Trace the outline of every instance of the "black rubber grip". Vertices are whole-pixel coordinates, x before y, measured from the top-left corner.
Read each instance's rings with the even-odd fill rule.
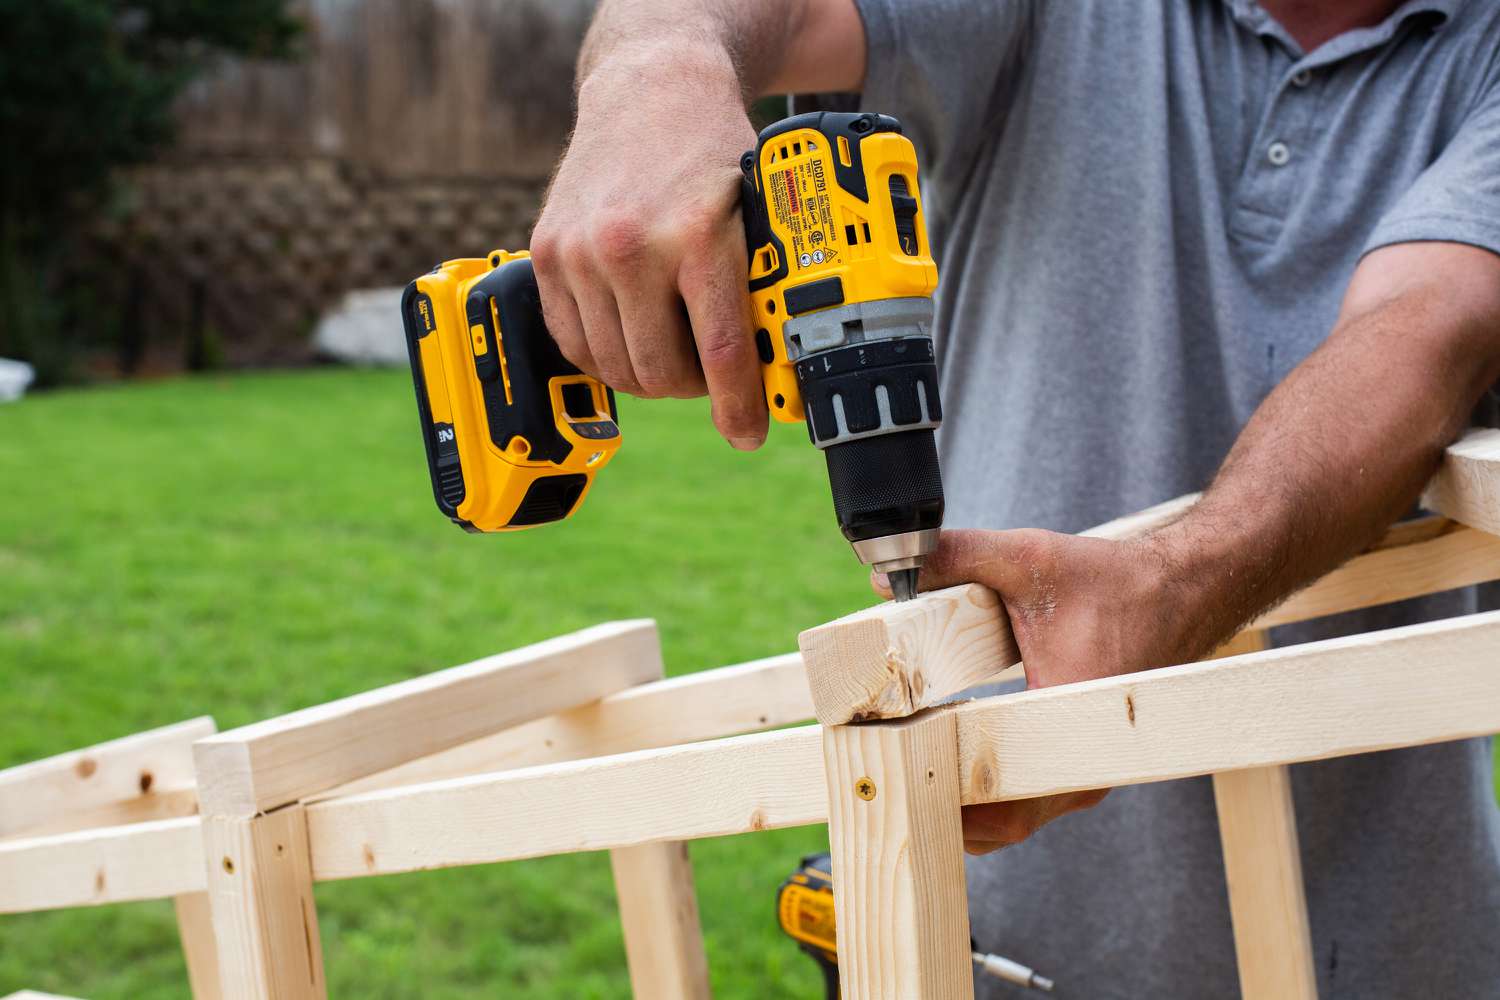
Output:
[[[843,534],[850,542],[899,533],[941,527],[944,499],[934,432],[930,428],[878,435],[833,445],[824,449],[836,515]]]

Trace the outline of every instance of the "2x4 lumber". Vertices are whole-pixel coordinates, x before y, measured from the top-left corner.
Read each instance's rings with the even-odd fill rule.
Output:
[[[800,654],[792,653],[626,688],[595,702],[500,732],[312,796],[310,802],[390,787],[711,739],[800,723],[812,718],[812,703]]]
[[[474,739],[489,733],[583,704],[661,675],[660,649],[654,621],[640,620],[609,623],[241,728],[200,741],[195,748],[201,812],[206,815],[247,817],[274,809],[326,789]]]
[[[1008,800],[1303,761],[1486,735],[1500,730],[1500,611],[1018,693],[956,705],[966,803]]]
[[[710,997],[707,963],[699,918],[696,891],[686,842],[666,841],[619,848],[610,852],[619,913],[633,995],[637,997],[660,997],[664,1000],[706,1000]],[[556,740],[543,740],[546,751],[556,750],[555,742],[576,746],[587,740],[580,733],[559,733]],[[637,698],[630,703],[639,710],[642,706],[662,708],[650,700]],[[653,682],[635,690],[648,689],[666,684],[659,674]],[[650,719],[637,719],[638,724],[650,725]],[[543,724],[556,719],[537,720]]]
[[[1241,989],[1242,1000],[1317,1000],[1316,980],[1288,765],[1276,765],[1216,773],[1213,778]]]
[[[1316,980],[1299,845],[1288,764],[1221,772],[1212,777],[1243,1000],[1316,1000]],[[1216,653],[1221,657],[1262,650],[1270,645],[1265,630],[1247,630]]]
[[[1447,450],[1438,471],[1427,487],[1421,502],[1423,507],[1488,533],[1500,535],[1500,429],[1473,429]]]
[[[250,817],[208,817],[204,819],[204,848],[209,900],[223,995],[230,1000],[323,1000],[326,990],[303,807],[295,803],[265,815]]]
[[[32,837],[89,829],[117,826],[149,821],[194,816],[198,810],[196,787],[191,785],[160,789],[153,785],[149,792],[116,802],[69,813],[28,828],[20,836]]]
[[[1091,681],[986,698],[933,709],[956,718],[963,804],[999,801],[1304,761],[1472,737],[1500,731],[1500,611]],[[612,848],[665,840],[688,840],[824,822],[828,817],[819,727],[793,729],[392,789],[317,803],[307,809],[315,879],[339,879]]]
[[[202,842],[198,817],[187,817],[0,842],[0,913],[15,913],[172,897],[204,890]]]
[[[855,721],[904,717],[983,682],[1020,659],[1003,605],[995,592],[982,585],[970,584],[934,591],[905,602],[890,602],[806,631],[799,636],[817,717],[823,725],[839,725]]]
[[[321,881],[624,847],[667,840],[688,840],[823,822],[827,815],[819,728],[804,727],[389,789],[315,803],[306,808],[315,878]]]
[[[824,737],[841,996],[847,1000],[973,1000],[974,988],[962,842],[956,724],[953,714],[931,713],[900,722],[824,728]]]
[[[174,909],[193,1000],[220,1000],[223,996],[218,966],[217,945],[213,929],[209,897],[206,892],[194,892],[174,897]]]
[[[692,869],[686,844],[678,840],[619,848],[610,852],[633,997],[660,1000],[709,1000],[711,993]]]
[[[144,818],[163,818],[156,809],[191,812],[191,792],[194,782],[192,743],[215,732],[213,718],[201,717],[0,771],[0,838],[76,829],[91,825],[109,825]]]

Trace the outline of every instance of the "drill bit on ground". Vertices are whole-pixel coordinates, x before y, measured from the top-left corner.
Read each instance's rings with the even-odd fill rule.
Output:
[[[890,571],[888,576],[894,599],[898,601],[908,601],[916,594],[919,569],[913,568]]]
[[[975,950],[973,960],[986,973],[1021,986],[1045,992],[1052,992],[1054,985],[1053,981],[1022,964],[995,954],[984,954]]]

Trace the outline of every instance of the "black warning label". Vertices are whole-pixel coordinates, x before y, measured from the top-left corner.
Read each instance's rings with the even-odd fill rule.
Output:
[[[838,245],[827,181],[823,161],[814,157],[790,165],[769,175],[767,184],[771,197],[771,210],[780,226],[790,233],[790,244],[786,247],[790,267],[805,269],[832,261],[838,254]]]

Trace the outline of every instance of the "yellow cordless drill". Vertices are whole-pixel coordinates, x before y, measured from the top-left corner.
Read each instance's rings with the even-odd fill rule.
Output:
[[[838,1000],[839,994],[835,914],[830,855],[826,854],[804,856],[799,867],[781,885],[777,893],[777,918],[782,931],[798,943],[802,950],[814,959],[823,975],[827,1000]],[[972,958],[981,971],[1014,984],[1047,992],[1054,989],[1053,981],[1022,964],[1001,956],[973,951]]]
[[[934,432],[942,419],[931,331],[936,273],[923,223],[914,149],[895,119],[883,115],[822,112],[796,116],[766,128],[742,159],[744,220],[750,261],[748,289],[768,408],[778,421],[807,420],[811,440],[825,455],[837,521],[861,561],[888,574],[898,600],[913,595],[923,558],[935,548],[944,509]],[[532,265],[526,252],[494,251],[489,257],[448,261],[410,283],[401,307],[434,493],[442,512],[468,530],[486,532],[523,528],[565,518],[575,511],[621,441],[613,394],[563,359],[543,324]]]

